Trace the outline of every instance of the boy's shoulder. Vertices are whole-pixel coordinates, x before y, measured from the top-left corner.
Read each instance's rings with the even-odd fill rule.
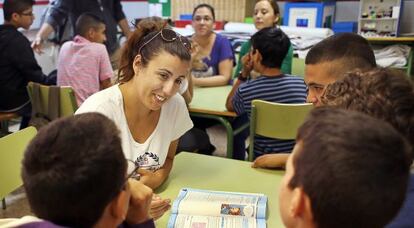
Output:
[[[27,40],[28,43],[30,41],[20,32],[13,26],[11,25],[2,24],[1,26],[0,24],[0,38],[1,40],[5,40],[14,41],[15,39],[19,39],[19,40],[23,39]]]
[[[260,76],[254,79],[247,81],[247,83],[244,83],[243,86],[248,87],[260,85],[265,85],[269,84],[280,83],[299,84],[305,84],[303,78],[287,74],[283,74],[278,76],[272,77],[264,76]]]
[[[0,48],[2,49],[7,47],[15,49],[24,48],[30,48],[30,42],[27,37],[20,32],[14,27],[10,25],[0,25]]]
[[[86,41],[86,39],[85,39],[81,41],[78,39],[73,39],[75,40],[65,42],[61,47],[61,51],[66,52],[75,52],[89,53],[90,58],[95,56],[95,57],[103,55],[108,55],[107,53],[106,46],[103,44],[94,42]]]
[[[94,53],[96,53],[98,55],[103,55],[101,54],[108,55],[106,47],[104,44],[94,42],[90,42],[85,45],[85,48],[87,48],[89,52]]]
[[[241,84],[238,91],[241,95],[245,94],[249,94],[253,92],[256,94],[261,94],[262,92],[267,93],[270,91],[274,92],[278,92],[279,88],[285,90],[291,88],[296,88],[306,93],[306,85],[303,79],[299,77],[285,74],[275,77],[260,76],[255,79],[250,80],[245,83]]]

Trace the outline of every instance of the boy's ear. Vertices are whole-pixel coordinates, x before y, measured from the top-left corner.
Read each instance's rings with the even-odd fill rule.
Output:
[[[12,12],[11,19],[10,21],[17,21],[20,16],[18,13],[14,12],[13,14]]]
[[[293,196],[291,200],[291,205],[289,209],[289,213],[292,218],[300,218],[303,220],[308,220],[313,221],[313,216],[310,198],[309,197],[304,191],[302,187],[298,187],[293,190]]]
[[[120,191],[118,195],[109,203],[109,212],[114,219],[122,221],[120,223],[125,220],[127,215],[130,197],[130,194],[126,191]]]
[[[262,57],[261,53],[256,49],[253,49],[252,56],[254,61],[258,63],[261,63]]]
[[[95,35],[96,32],[94,28],[89,28],[87,32],[87,37],[85,37],[89,40],[93,39]]]

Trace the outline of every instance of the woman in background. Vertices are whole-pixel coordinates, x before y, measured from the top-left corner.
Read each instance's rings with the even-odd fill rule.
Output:
[[[280,19],[280,14],[279,7],[276,0],[258,0],[255,5],[253,18],[254,20],[254,24],[257,30],[269,27],[275,27]],[[243,76],[250,75],[252,70],[247,63],[246,58],[251,48],[251,44],[250,40],[243,44],[240,51],[239,55],[239,59],[234,75],[236,78],[239,74],[243,74]],[[281,71],[285,74],[291,74],[291,69],[293,54],[293,49],[291,45],[287,54],[282,63]]]
[[[199,61],[193,64],[194,66],[192,70],[193,82],[195,86],[202,86],[207,87],[227,85],[230,81],[235,60],[233,51],[229,40],[213,31],[214,27],[215,17],[214,8],[207,4],[200,4],[194,8],[192,16],[192,25],[195,31],[195,32],[192,36],[192,41],[196,43],[199,47],[199,51],[196,56]]]

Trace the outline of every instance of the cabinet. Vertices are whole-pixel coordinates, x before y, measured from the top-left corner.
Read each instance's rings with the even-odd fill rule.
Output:
[[[361,0],[360,3],[358,30],[359,34],[360,34],[366,37],[394,37],[398,36],[399,30],[399,23],[401,16],[402,0]]]
[[[194,7],[202,3],[206,3],[212,5],[215,9],[215,16],[217,21],[221,21],[244,22],[245,17],[252,17],[254,10],[255,0],[171,0],[172,12],[172,16],[171,14],[173,20],[179,20],[181,14],[192,14]]]

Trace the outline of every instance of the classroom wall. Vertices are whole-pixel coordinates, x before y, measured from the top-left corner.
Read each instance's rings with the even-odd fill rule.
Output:
[[[145,17],[149,15],[149,8],[148,1],[142,0],[123,0],[122,3],[124,11],[127,17],[128,21],[132,21],[135,18],[140,18]],[[358,21],[359,1],[337,1],[335,21]],[[414,10],[414,0],[403,0],[403,9],[402,18],[400,26],[400,33],[414,33],[414,14],[412,13]],[[34,6],[34,11],[36,18],[33,24],[32,28],[35,29],[40,27],[40,18],[47,4],[43,4]],[[285,1],[280,1],[279,3],[281,10],[281,15],[283,15],[284,9]],[[4,23],[3,16],[3,12],[4,11],[0,10],[0,23]],[[46,2],[48,1],[43,1],[37,0],[37,2]],[[0,6],[3,2],[3,0],[0,0]]]

